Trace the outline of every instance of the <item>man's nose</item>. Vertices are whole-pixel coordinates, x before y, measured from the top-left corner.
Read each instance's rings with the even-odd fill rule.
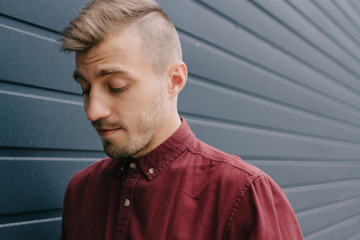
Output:
[[[95,121],[99,119],[106,118],[110,116],[111,112],[109,105],[106,100],[106,97],[102,96],[98,93],[94,92],[90,92],[87,101],[87,103],[85,103],[85,110],[89,121]]]

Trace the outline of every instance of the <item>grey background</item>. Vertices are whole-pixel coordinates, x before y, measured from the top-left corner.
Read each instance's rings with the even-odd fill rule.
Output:
[[[240,156],[248,162],[258,166],[273,177],[283,189],[294,209],[306,239],[360,239],[360,1],[356,0],[256,0],[197,1],[183,0],[159,0],[160,4],[170,16],[179,32],[187,65],[190,73],[188,83],[180,96],[179,109],[199,138],[220,149]],[[58,239],[60,233],[62,200],[66,185],[73,174],[104,156],[101,143],[85,117],[79,88],[71,78],[74,67],[73,55],[59,54],[59,33],[88,0],[1,0],[0,7],[0,239]]]

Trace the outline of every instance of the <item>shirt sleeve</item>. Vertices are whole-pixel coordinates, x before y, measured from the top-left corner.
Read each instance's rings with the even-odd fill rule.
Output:
[[[229,219],[228,224],[229,227],[227,239],[268,240],[301,240],[303,239],[300,228],[293,210],[290,205],[285,195],[279,186],[267,175],[261,175],[252,182],[243,196],[238,199],[237,203],[234,207]]]

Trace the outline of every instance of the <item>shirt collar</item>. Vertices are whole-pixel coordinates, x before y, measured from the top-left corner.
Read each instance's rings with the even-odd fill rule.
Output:
[[[139,163],[142,170],[146,176],[148,180],[152,180],[154,178],[173,161],[179,157],[195,140],[195,136],[186,122],[184,118],[181,118],[181,124],[179,128],[164,142],[145,156],[139,159]]]

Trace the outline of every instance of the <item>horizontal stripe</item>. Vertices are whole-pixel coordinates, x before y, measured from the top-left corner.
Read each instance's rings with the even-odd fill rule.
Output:
[[[60,99],[47,97],[36,95],[22,93],[16,92],[7,91],[3,90],[0,90],[1,95],[2,94],[5,94],[10,95],[23,97],[37,99],[48,101],[50,101],[64,103],[76,105],[83,106],[83,104],[82,102],[78,102],[74,101]]]
[[[51,222],[60,221],[62,220],[62,217],[57,217],[53,218],[41,219],[37,220],[25,221],[12,223],[0,224],[0,228],[14,227],[26,225],[35,224]]]

